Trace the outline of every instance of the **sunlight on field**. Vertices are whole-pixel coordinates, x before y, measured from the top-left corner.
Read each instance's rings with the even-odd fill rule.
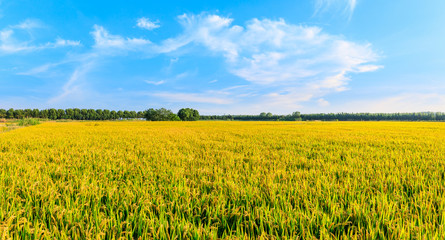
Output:
[[[444,238],[445,170],[445,123],[347,122],[133,122],[70,122],[66,123],[46,123],[0,134],[0,237],[29,239],[45,237],[60,239],[118,238],[135,239],[140,238],[170,239],[209,238],[306,238],[338,238],[342,237],[407,239],[411,237],[421,239]]]

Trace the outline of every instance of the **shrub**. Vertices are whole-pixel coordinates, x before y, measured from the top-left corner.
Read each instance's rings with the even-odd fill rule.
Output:
[[[18,121],[18,125],[21,126],[30,126],[40,124],[40,121],[37,119],[29,118],[25,118],[27,119],[21,119]]]

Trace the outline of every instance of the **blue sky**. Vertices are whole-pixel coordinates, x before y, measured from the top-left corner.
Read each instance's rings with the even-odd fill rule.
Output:
[[[386,112],[445,111],[445,5],[445,1],[396,0],[392,1],[375,0],[241,1],[61,1],[2,0],[0,4],[0,108],[95,108],[140,110],[163,107],[176,111],[183,107],[197,108],[202,114],[257,114],[261,112],[270,112],[278,114],[300,111],[304,113],[325,112]]]

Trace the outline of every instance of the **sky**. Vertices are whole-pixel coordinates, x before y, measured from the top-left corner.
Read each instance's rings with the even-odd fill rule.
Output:
[[[85,108],[119,110],[142,110],[162,107],[176,111],[184,107],[196,108],[202,114],[257,114],[264,112],[287,114],[297,111],[304,113],[361,112],[406,112],[445,111],[445,1],[439,0],[424,1],[412,0],[304,0],[188,1],[106,1],[60,0],[56,1],[0,0],[0,108],[40,108]]]

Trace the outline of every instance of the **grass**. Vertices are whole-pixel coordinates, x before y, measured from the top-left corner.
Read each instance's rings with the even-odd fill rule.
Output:
[[[5,133],[0,137],[0,236],[15,239],[119,239],[212,239],[216,238],[311,239],[444,239],[445,173],[445,123],[349,122],[207,122],[76,122],[62,123],[50,122]]]
[[[23,119],[19,119],[17,123],[18,126],[31,126],[40,124],[40,120],[39,119],[29,118],[25,118]]]
[[[23,119],[8,121],[2,120],[4,121],[0,121],[0,133],[8,132],[9,131],[18,129],[24,127],[36,125],[40,124],[40,120],[38,119],[32,119],[26,118],[28,119]]]

